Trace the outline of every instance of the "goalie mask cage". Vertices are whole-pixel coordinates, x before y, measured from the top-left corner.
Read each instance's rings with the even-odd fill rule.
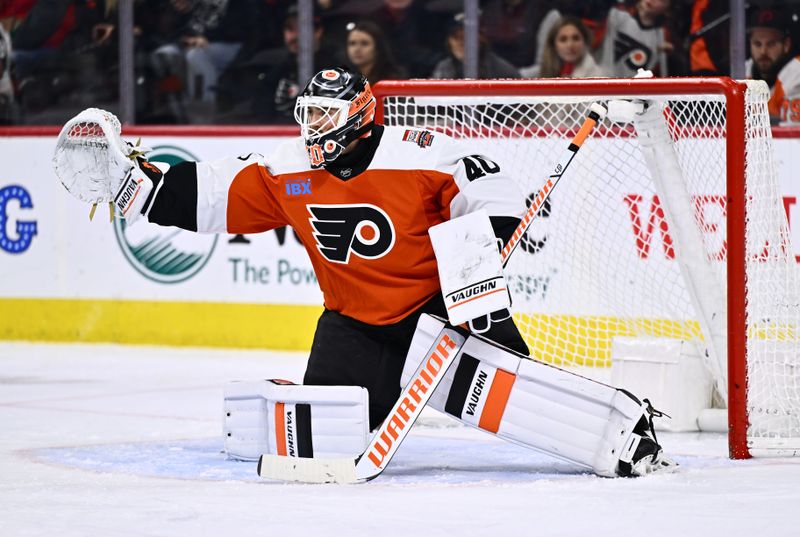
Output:
[[[534,356],[547,362],[587,372],[610,365],[611,342],[616,336],[689,340],[712,374],[718,394],[728,407],[730,457],[800,454],[800,366],[798,266],[790,244],[787,218],[773,163],[767,86],[760,82],[738,82],[726,78],[485,81],[394,81],[377,83],[378,119],[386,125],[443,133],[473,141],[474,152],[497,162],[518,183],[530,202],[583,120],[591,101],[643,100],[649,105],[644,115],[603,119],[581,150],[533,224],[507,266],[515,319]]]

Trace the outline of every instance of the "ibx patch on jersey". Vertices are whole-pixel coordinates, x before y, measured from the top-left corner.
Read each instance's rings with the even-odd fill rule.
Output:
[[[310,177],[305,179],[290,179],[286,181],[284,186],[286,194],[289,196],[308,195],[312,195],[311,186],[311,181]]]
[[[405,131],[402,139],[405,141],[415,143],[422,148],[430,146],[433,142],[434,136],[430,131],[421,131],[409,129]]]

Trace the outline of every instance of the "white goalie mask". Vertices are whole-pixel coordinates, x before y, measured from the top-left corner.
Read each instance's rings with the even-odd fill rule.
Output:
[[[305,141],[311,166],[316,169],[336,159],[352,140],[369,135],[374,118],[376,102],[366,78],[362,75],[340,68],[322,70],[312,78],[297,99],[294,112],[295,119],[301,128],[301,134]]]
[[[295,119],[301,128],[301,134],[305,140],[318,139],[344,126],[347,121],[350,102],[345,100],[325,97],[307,96],[299,96],[294,111]]]

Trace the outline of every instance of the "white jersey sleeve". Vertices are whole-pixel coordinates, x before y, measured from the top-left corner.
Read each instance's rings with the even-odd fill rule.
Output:
[[[209,162],[186,162],[171,167],[157,187],[148,216],[149,222],[205,233],[256,233],[286,225],[286,218],[276,200],[270,172],[262,156],[254,153],[245,156],[231,157]]]
[[[452,139],[448,137],[440,147],[437,159],[436,170],[452,175],[459,191],[450,204],[451,219],[485,208],[489,216],[503,216],[521,218],[525,211],[525,198],[514,179],[508,175],[507,166],[491,156],[483,154],[478,146],[473,142]]]

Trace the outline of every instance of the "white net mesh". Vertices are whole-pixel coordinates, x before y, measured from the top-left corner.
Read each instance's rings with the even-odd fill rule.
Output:
[[[578,154],[509,263],[507,272],[514,297],[514,315],[534,355],[552,364],[598,372],[594,376],[605,378],[601,371],[610,365],[611,342],[615,336],[674,338],[693,342],[706,360],[723,397],[726,392],[726,166],[726,104],[724,95],[655,94],[638,97],[654,104],[668,149],[649,161],[642,152],[645,125],[619,124],[604,120]],[[751,446],[756,447],[763,438],[800,439],[800,395],[795,367],[800,361],[798,338],[798,278],[772,159],[766,89],[755,85],[748,90],[747,132],[748,368],[750,387],[748,394]],[[582,122],[591,101],[631,97],[623,93],[595,98],[578,97],[512,96],[430,97],[409,91],[408,95],[384,98],[384,124],[440,130],[454,136],[479,139],[481,151],[511,172],[530,199],[535,194]],[[653,168],[671,159],[676,163],[654,178]]]
[[[747,329],[748,416],[749,420],[748,443],[757,455],[762,449],[788,455],[800,455],[800,320],[800,299],[798,266],[790,243],[786,212],[776,179],[777,174],[772,155],[769,119],[763,110],[769,97],[766,87],[758,87],[751,90],[759,97],[747,100],[746,130],[748,138],[746,159],[747,199],[746,233]]]

